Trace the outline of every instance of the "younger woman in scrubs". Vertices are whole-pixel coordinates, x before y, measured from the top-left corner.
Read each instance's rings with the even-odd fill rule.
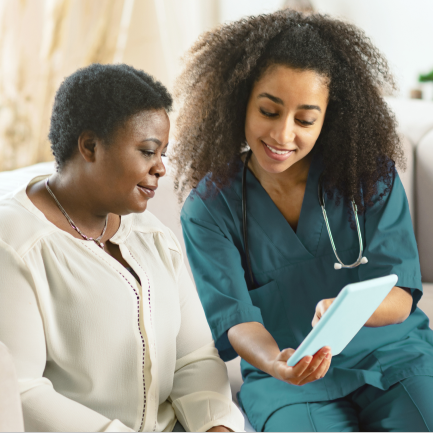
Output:
[[[404,159],[394,117],[382,98],[383,90],[394,86],[385,60],[359,28],[319,15],[304,16],[286,11],[239,21],[205,34],[192,49],[185,70],[178,83],[178,94],[183,98],[178,123],[178,147],[175,153],[181,192],[194,187],[182,210],[182,220],[187,250],[198,291],[220,355],[227,361],[240,354],[244,382],[239,395],[242,406],[257,431],[433,431],[433,335],[426,315],[417,307],[422,291],[418,254],[405,193],[395,167]],[[329,347],[322,348],[314,357],[306,357],[293,368],[285,363],[346,284],[397,273],[398,284],[341,354],[332,358]],[[334,269],[335,258],[318,199],[318,188],[320,175],[330,224],[339,257],[345,265],[356,261],[360,248],[351,202],[356,204],[367,263],[352,268]],[[248,238],[252,277],[248,270],[243,234],[242,211],[242,175],[244,163],[248,168],[246,176]]]

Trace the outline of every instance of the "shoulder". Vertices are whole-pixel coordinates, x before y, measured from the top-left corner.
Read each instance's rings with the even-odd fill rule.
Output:
[[[182,250],[180,244],[178,240],[170,228],[165,225],[154,215],[150,211],[146,210],[145,212],[138,214],[132,214],[127,217],[131,219],[131,230],[138,233],[149,234],[160,234],[165,240],[168,249],[175,251],[182,255]]]
[[[53,231],[49,224],[45,221],[37,216],[23,205],[18,198],[19,194],[26,190],[10,193],[0,198],[0,236],[3,246],[7,245],[21,256],[33,246],[37,243],[37,241]]]
[[[404,186],[396,170],[395,170],[391,177],[385,180],[380,180],[377,184],[377,190],[368,203],[366,201],[365,215],[366,221],[376,221],[378,225],[379,218],[384,223],[393,221],[395,225],[404,223],[412,227],[409,204]]]
[[[230,184],[220,189],[211,180],[210,174],[203,178],[195,189],[192,190],[185,202],[182,209],[182,219],[194,218],[212,222],[220,215],[228,214],[232,214],[232,209],[241,206],[242,194],[242,165],[240,162],[239,170],[235,175]]]
[[[395,200],[396,199],[406,199],[406,194],[404,186],[398,173],[396,168],[394,166],[386,179],[382,178],[377,181],[375,194],[372,196],[370,205],[385,205],[389,199]]]

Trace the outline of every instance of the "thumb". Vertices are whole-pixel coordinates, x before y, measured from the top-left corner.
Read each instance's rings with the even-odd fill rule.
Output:
[[[287,362],[288,359],[292,356],[295,351],[295,350],[291,348],[288,348],[281,351],[277,359],[277,360]]]

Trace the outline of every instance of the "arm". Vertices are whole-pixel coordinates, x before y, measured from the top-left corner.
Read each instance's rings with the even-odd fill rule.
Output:
[[[18,389],[18,384],[14,365],[8,349],[1,341],[0,343],[0,432],[14,431],[15,432],[23,432],[24,428],[22,410]]]
[[[366,323],[365,326],[370,327],[378,327],[401,323],[409,317],[411,310],[413,301],[411,293],[409,289],[395,286]]]
[[[377,194],[372,200],[374,205],[367,208],[364,218],[365,244],[366,248],[364,254],[369,258],[369,263],[358,268],[360,281],[385,275],[394,274],[398,275],[398,286],[394,287],[365,325],[369,327],[380,327],[404,322],[416,308],[418,302],[422,295],[422,289],[420,267],[417,247],[406,194],[397,171],[395,171],[391,189],[380,201]],[[378,186],[378,194],[384,191],[384,184]]]
[[[231,344],[238,354],[250,364],[276,378],[292,385],[302,385],[319,379],[324,377],[329,368],[331,361],[330,347],[325,347],[320,350],[312,357],[311,356],[305,357],[293,367],[287,366],[287,361],[294,352],[291,348],[281,351],[271,334],[266,330],[262,324],[255,322],[249,322],[237,325],[231,328],[228,332],[228,337]]]
[[[112,421],[104,416],[56,392],[49,380],[42,376],[46,365],[46,349],[44,329],[32,276],[22,259],[6,244],[0,240],[0,262],[2,267],[0,277],[0,341],[4,342],[10,351],[15,363],[21,396],[25,428],[28,431],[133,431],[117,420]]]
[[[233,402],[225,363],[220,358],[216,349],[200,302],[196,290],[182,262],[179,278],[179,294],[181,310],[181,327],[176,341],[177,351],[177,359],[174,378],[173,388],[170,395],[175,412],[178,419],[187,431],[204,431],[214,429],[211,431],[238,431],[244,429],[244,418]]]
[[[404,322],[416,308],[417,303],[422,295],[422,287],[418,252],[405,191],[396,171],[391,190],[380,201],[379,193],[384,191],[385,186],[381,183],[378,188],[378,194],[372,199],[373,205],[368,207],[364,216],[365,247],[364,254],[370,261],[366,264],[358,267],[359,279],[360,281],[392,274],[397,274],[399,286],[395,286],[364,326],[371,327],[380,327]],[[334,299],[324,299],[317,305],[313,323],[313,327],[331,304]]]
[[[294,350],[288,349],[281,352],[275,340],[263,325],[260,309],[253,305],[247,286],[239,252],[233,243],[222,232],[219,227],[204,219],[206,215],[199,199],[197,197],[193,203],[186,203],[185,206],[194,206],[194,213],[204,218],[189,218],[184,207],[182,218],[184,237],[190,263],[205,312],[220,354],[226,360],[232,359],[238,355],[254,366],[278,379],[294,384],[302,385],[322,377],[328,370],[331,358],[323,360],[330,348],[325,348],[314,356],[314,360],[307,358],[294,367],[288,367],[285,363]]]
[[[409,317],[411,311],[413,300],[410,289],[402,288],[395,286],[368,320],[364,326],[369,327],[379,327],[401,323]],[[322,300],[318,303],[312,323],[313,328],[333,302],[335,298]]]
[[[421,275],[418,252],[406,195],[402,184],[397,172],[395,172],[391,190],[380,201],[377,194],[372,200],[372,206],[367,208],[364,217],[364,237],[365,245],[364,254],[368,259],[368,263],[357,268],[360,281],[392,274],[396,274],[399,281],[365,326],[375,327],[395,323],[402,323],[415,310],[418,302],[422,295]],[[378,194],[384,191],[384,185],[379,185]]]

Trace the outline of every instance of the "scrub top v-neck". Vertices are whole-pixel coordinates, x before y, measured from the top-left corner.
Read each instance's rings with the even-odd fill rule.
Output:
[[[410,316],[403,323],[379,328],[363,328],[341,354],[332,358],[331,366],[325,378],[303,386],[293,386],[273,378],[242,360],[241,365],[244,382],[238,397],[253,426],[260,429],[274,410],[289,404],[305,402],[333,400],[345,396],[367,383],[383,390],[404,378],[416,375],[433,375],[433,332],[429,328],[428,318],[416,305],[422,295],[422,287],[418,253],[405,191],[396,172],[390,189],[380,183],[372,205],[359,219],[367,263],[353,269],[334,270],[335,257],[329,239],[317,195],[318,181],[323,168],[320,158],[316,156],[311,163],[298,225],[295,232],[251,171],[247,172],[247,204],[248,236],[251,264],[256,286],[253,291],[248,278],[242,233],[242,162],[236,176],[229,186],[218,192],[207,190],[205,178],[184,204],[181,217],[188,257],[197,287],[216,345],[223,360],[227,361],[237,356],[227,337],[227,332],[231,327],[244,322],[261,322],[275,339],[280,348],[297,348],[312,328],[311,324],[317,303],[323,299],[334,298],[346,284],[392,274],[398,275],[398,286],[411,289],[413,304]],[[338,255],[344,263],[352,263],[358,258],[359,242],[356,230],[350,226],[348,207],[328,199],[325,204]]]

